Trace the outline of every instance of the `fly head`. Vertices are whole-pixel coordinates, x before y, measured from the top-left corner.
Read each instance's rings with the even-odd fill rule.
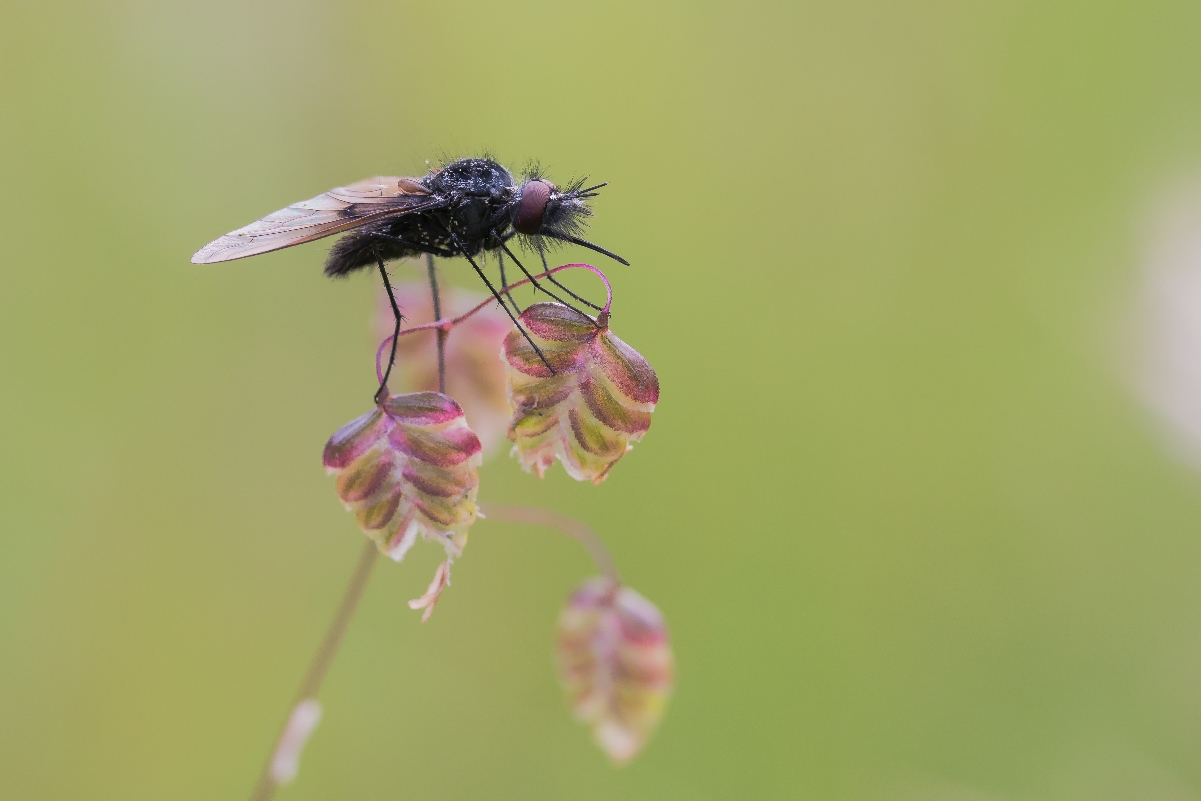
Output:
[[[512,227],[520,234],[537,237],[543,236],[559,239],[581,233],[585,226],[584,220],[592,214],[585,200],[594,194],[580,189],[582,182],[575,182],[564,190],[544,178],[533,178],[523,185],[513,211]]]

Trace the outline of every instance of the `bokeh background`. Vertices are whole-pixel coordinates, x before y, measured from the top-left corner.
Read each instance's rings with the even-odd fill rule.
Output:
[[[430,624],[404,606],[424,589],[439,554],[427,545],[400,566],[381,562],[322,696],[327,712],[284,799],[1196,799],[1201,791],[1201,476],[1177,447],[1185,435],[1156,418],[1137,380],[1156,307],[1144,291],[1155,211],[1201,164],[1201,7],[1192,2],[619,3],[7,2],[0,34],[0,797],[8,799],[209,799],[246,797],[362,543],[319,464],[328,433],[368,408],[374,278],[329,283],[319,271],[328,242],[225,265],[194,267],[187,258],[206,241],[297,199],[373,174],[420,174],[440,157],[491,151],[514,167],[537,157],[558,180],[580,173],[607,182],[591,232],[634,265],[604,264],[616,286],[614,329],[657,367],[664,393],[649,435],[600,488],[525,475],[502,454],[483,467],[481,500],[545,506],[591,523],[610,544],[629,581],[667,614],[679,664],[677,690],[661,730],[634,764],[614,770],[569,715],[552,673],[551,632],[560,602],[591,568],[574,543],[545,530],[481,522]],[[446,280],[474,287],[466,264],[444,264]]]

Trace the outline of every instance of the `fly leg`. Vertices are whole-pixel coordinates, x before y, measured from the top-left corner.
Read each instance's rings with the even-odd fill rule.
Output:
[[[397,343],[403,318],[396,301],[384,263],[383,259],[380,254],[378,245],[374,245],[374,250],[378,267],[395,319],[395,327],[391,345],[391,351],[388,366],[384,373],[382,381],[374,396],[375,403],[379,403],[382,395],[387,390],[387,382],[395,362]]]
[[[603,311],[603,307],[593,303],[577,294],[557,280],[553,275],[546,275],[548,280],[568,294],[574,299],[598,311]],[[539,246],[538,251],[544,267],[544,271],[549,271],[549,267],[547,263],[545,249]]]
[[[603,310],[603,307],[593,303],[577,294],[558,280],[552,275],[546,275],[547,279],[574,299],[598,311]],[[548,272],[550,268],[547,263],[545,248],[538,246],[538,252],[544,268],[544,272]],[[517,235],[517,231],[513,231],[505,236],[500,238],[501,246],[505,248],[505,243]]]
[[[505,311],[513,323],[533,349],[550,372],[554,375],[555,371],[541,350],[521,324],[480,267],[470,255],[458,236],[452,232],[448,232],[459,251],[457,255],[461,255],[466,258],[490,291],[493,296]]]
[[[534,278],[509,249],[506,244],[502,243],[501,247],[514,261],[525,275],[531,282],[536,291],[540,290],[561,304],[571,309],[582,316],[587,317],[583,312],[571,304],[563,300],[552,292],[544,287]],[[577,297],[570,290],[566,290],[575,297]],[[555,282],[557,286],[559,282]]]

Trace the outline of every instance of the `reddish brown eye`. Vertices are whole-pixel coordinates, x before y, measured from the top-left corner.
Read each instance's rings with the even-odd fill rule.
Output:
[[[523,189],[518,210],[513,220],[513,226],[519,233],[529,235],[537,233],[542,223],[544,214],[553,185],[546,181],[539,179],[528,182]]]

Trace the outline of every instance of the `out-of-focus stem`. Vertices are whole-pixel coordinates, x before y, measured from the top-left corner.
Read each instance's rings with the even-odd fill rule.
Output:
[[[375,543],[367,539],[335,615],[299,687],[293,706],[293,711],[301,704],[311,701],[319,692],[333,659],[338,651],[366,587],[379,552]],[[289,734],[289,727],[286,723],[276,747],[267,761],[249,801],[268,801],[274,796],[279,784],[273,775],[272,764],[284,740]],[[289,723],[293,720],[290,712]]]
[[[576,540],[586,549],[600,572],[618,584],[622,583],[620,575],[613,559],[603,542],[595,532],[584,523],[548,510],[530,507],[502,505],[489,503],[480,507],[480,511],[486,519],[541,525],[556,529]]]
[[[446,394],[445,342],[448,332],[444,327],[436,329],[436,341],[439,383],[439,393]],[[435,262],[432,254],[427,254],[427,268],[431,290],[434,319],[441,320],[441,309]]]

